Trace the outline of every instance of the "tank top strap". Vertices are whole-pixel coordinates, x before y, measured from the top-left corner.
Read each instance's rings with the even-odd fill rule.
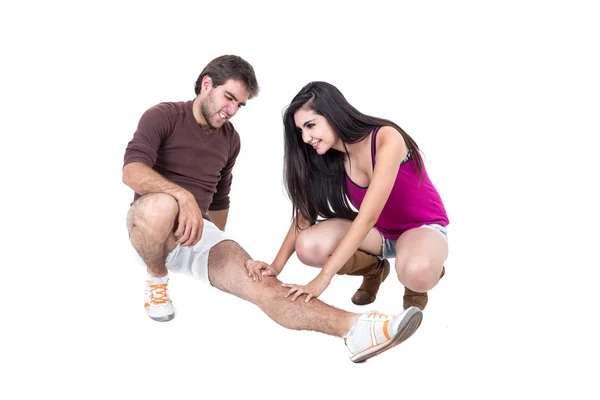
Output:
[[[374,129],[372,135],[371,150],[372,158],[372,162],[374,168],[375,163],[376,139],[377,133],[380,128],[379,126],[375,128]]]

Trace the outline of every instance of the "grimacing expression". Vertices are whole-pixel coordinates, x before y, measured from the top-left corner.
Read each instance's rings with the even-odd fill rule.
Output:
[[[295,124],[299,132],[301,132],[303,142],[309,145],[320,155],[324,154],[330,149],[336,145],[340,140],[325,117],[317,114],[312,110],[300,108],[294,115]]]
[[[200,103],[200,113],[205,121],[210,127],[215,129],[219,128],[236,114],[241,107],[245,106],[249,96],[249,93],[244,83],[240,81],[230,79],[222,85],[216,87],[212,86],[212,80],[210,82],[206,96]]]

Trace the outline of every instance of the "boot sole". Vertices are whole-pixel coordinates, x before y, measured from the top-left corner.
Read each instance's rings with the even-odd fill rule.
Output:
[[[408,310],[401,323],[398,331],[394,337],[385,345],[372,353],[363,355],[355,359],[351,358],[354,363],[360,363],[365,361],[372,357],[373,357],[400,344],[412,336],[419,327],[422,321],[423,316],[421,310],[415,307]]]

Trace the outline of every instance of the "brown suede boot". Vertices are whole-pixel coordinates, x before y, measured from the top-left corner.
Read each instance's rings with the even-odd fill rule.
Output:
[[[415,292],[405,286],[405,291],[403,299],[403,306],[405,310],[412,306],[417,307],[423,311],[428,302],[428,296],[427,292]],[[443,267],[440,277],[440,280],[444,276],[445,272],[445,267]]]
[[[377,293],[381,284],[387,277],[390,271],[390,266],[388,260],[380,260],[375,256],[359,250],[358,249],[337,274],[342,275],[363,276],[363,280],[362,284],[352,297],[351,300],[355,305],[364,305],[372,303],[376,298]]]

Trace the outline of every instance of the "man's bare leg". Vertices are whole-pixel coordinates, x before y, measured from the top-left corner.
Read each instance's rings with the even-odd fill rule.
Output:
[[[250,257],[235,241],[222,241],[210,250],[208,264],[209,279],[212,285],[221,290],[256,304],[272,319],[279,324],[290,329],[316,331],[340,337],[346,335],[354,323],[358,319],[359,315],[331,307],[317,299],[313,299],[307,303],[303,301],[291,302],[289,298],[283,298],[288,289],[283,288],[280,281],[273,277],[263,277],[262,281],[258,283],[252,281],[249,277],[244,265]]]
[[[145,309],[149,317],[156,321],[165,322],[174,318],[175,310],[169,296],[168,281],[168,271],[165,264],[165,260],[170,251],[177,247],[173,231],[175,220],[179,211],[178,203],[173,197],[167,194],[153,193],[142,196],[130,207],[127,218],[127,224],[130,240],[132,244],[145,263],[149,275],[146,280],[146,296]]]
[[[131,243],[146,264],[148,273],[153,276],[158,277],[165,276],[167,272],[165,261],[167,254],[177,246],[173,233],[173,229],[179,209],[176,199],[167,194],[157,193],[151,193],[141,197],[131,206],[127,216],[127,225]]]

